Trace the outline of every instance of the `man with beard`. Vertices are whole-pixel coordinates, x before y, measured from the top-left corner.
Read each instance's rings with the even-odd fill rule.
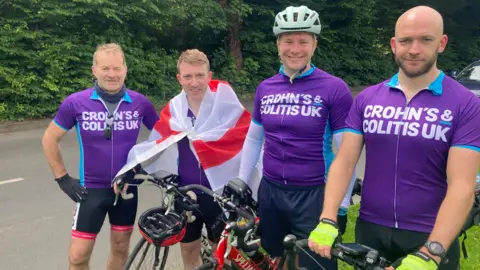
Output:
[[[365,142],[366,156],[365,178],[363,182],[360,214],[356,226],[356,241],[378,250],[380,255],[395,263],[389,269],[429,269],[456,270],[459,266],[459,245],[457,237],[473,204],[475,181],[480,160],[480,101],[468,90],[436,68],[437,54],[443,52],[447,43],[447,36],[443,34],[443,24],[441,15],[430,7],[418,6],[402,14],[396,23],[395,36],[391,40],[391,47],[400,71],[390,79],[366,89],[358,95],[346,121],[351,132],[346,133],[338,155],[332,164],[326,189],[324,205],[319,224],[309,237],[309,247],[324,257],[330,258],[332,245],[338,233],[336,222],[336,212],[348,187],[349,181]]]

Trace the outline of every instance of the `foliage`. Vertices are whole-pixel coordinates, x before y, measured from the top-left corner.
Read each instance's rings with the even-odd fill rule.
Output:
[[[196,47],[208,54],[215,77],[228,80],[240,94],[253,93],[258,83],[276,73],[280,65],[272,29],[274,15],[289,5],[306,5],[319,12],[323,28],[318,40],[318,47],[312,61],[316,66],[342,78],[351,86],[372,84],[391,76],[396,68],[392,60],[389,44],[397,17],[407,9],[415,5],[428,4],[438,9],[444,17],[445,31],[450,38],[446,52],[439,56],[439,67],[445,70],[458,69],[480,57],[480,23],[477,17],[480,12],[480,0],[408,0],[404,2],[393,0],[278,0],[274,1],[258,0],[144,0],[140,1],[114,0],[0,0],[0,121],[53,116],[63,98],[72,93],[91,86],[93,81],[90,69],[94,49],[101,42],[117,42],[124,48],[129,69],[126,86],[143,93],[153,100],[161,102],[175,95],[181,89],[175,78],[177,57],[182,50]],[[234,45],[241,44],[241,51]]]

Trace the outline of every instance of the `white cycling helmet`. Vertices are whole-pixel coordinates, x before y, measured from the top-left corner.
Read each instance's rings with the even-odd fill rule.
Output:
[[[321,25],[318,13],[312,10],[305,6],[296,7],[290,6],[284,10],[280,12],[276,15],[273,30],[276,37],[280,34],[290,32],[307,32],[319,35],[321,31]]]

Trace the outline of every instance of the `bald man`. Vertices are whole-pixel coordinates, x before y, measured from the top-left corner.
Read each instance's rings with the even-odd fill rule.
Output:
[[[363,183],[360,213],[355,230],[356,241],[377,250],[399,270],[420,269],[457,270],[459,265],[459,246],[457,236],[473,204],[477,169],[480,165],[480,100],[468,90],[437,68],[437,56],[444,51],[448,40],[444,34],[442,16],[431,7],[419,6],[409,10],[399,17],[390,46],[400,71],[391,78],[364,90],[356,98],[347,118],[347,125],[350,132],[346,132],[338,154],[331,167],[325,193],[324,207],[319,224],[309,237],[309,247],[321,255],[329,258],[331,248],[338,233],[336,221],[337,210],[348,187],[353,170],[365,144],[366,154],[365,177]]]

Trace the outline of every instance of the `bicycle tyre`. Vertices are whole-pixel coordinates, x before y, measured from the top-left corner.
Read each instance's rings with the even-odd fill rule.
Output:
[[[140,254],[140,250],[141,250],[145,243],[147,243],[146,250],[144,253],[145,254],[148,250],[150,246],[154,246],[152,244],[147,242],[145,238],[142,237],[137,243],[129,256],[128,255],[127,261],[124,267],[124,270],[131,270],[135,269],[132,265],[138,254],[139,255]],[[162,258],[160,258],[160,266],[159,270],[163,270],[165,267],[168,256],[169,251],[169,247],[160,247],[164,249]],[[141,266],[143,262],[137,267],[137,269]],[[159,253],[160,254],[161,250]]]
[[[215,270],[214,265],[212,262],[208,262],[210,263],[205,263],[195,268],[194,270]],[[233,268],[232,267],[228,265],[224,265],[222,269],[225,270],[233,270]]]
[[[212,248],[209,243],[208,236],[205,228],[203,228],[202,231],[200,240],[201,242],[201,257],[203,265],[208,263],[207,257],[208,258],[212,256]]]

